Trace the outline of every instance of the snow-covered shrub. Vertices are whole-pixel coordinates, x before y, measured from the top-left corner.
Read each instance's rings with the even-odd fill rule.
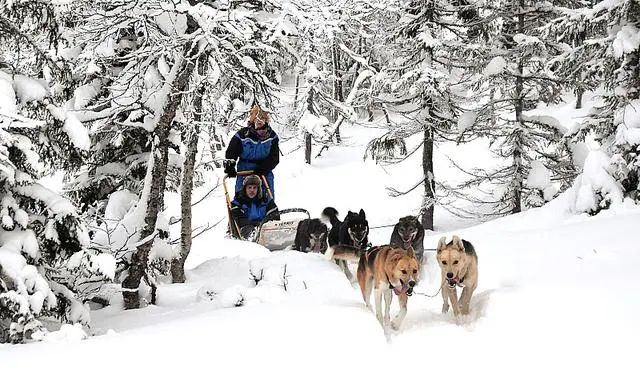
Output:
[[[0,130],[0,280],[0,323],[3,330],[0,336],[0,341],[20,342],[29,339],[34,332],[42,329],[38,317],[51,316],[63,321],[87,323],[89,319],[88,311],[81,301],[90,297],[98,284],[106,279],[113,278],[115,263],[111,256],[89,251],[89,238],[86,227],[70,201],[36,182],[39,157],[35,153],[33,146],[26,137],[13,133],[6,120],[2,120]]]
[[[49,60],[39,47],[47,44],[41,40],[44,33],[37,25],[48,31],[51,22],[56,23],[56,14],[46,3],[33,1],[9,2],[1,15],[15,19],[18,28],[6,33],[0,26],[0,43],[5,60],[13,63],[14,70],[0,68],[0,342],[20,342],[39,338],[38,334],[46,331],[40,320],[44,317],[65,322],[85,324],[90,320],[88,310],[84,303],[103,281],[113,278],[115,264],[112,257],[91,251],[87,229],[74,206],[69,200],[40,184],[36,181],[55,165],[64,162],[67,168],[72,168],[87,146],[86,130],[68,111],[55,105],[60,101],[59,91],[50,87],[65,73],[64,64]],[[34,20],[30,27],[20,31],[33,36],[33,43],[22,49],[20,58],[5,48],[25,35],[17,33],[21,20]],[[29,77],[29,73],[42,73],[43,69],[35,55],[45,58],[45,79]]]
[[[626,198],[640,202],[640,106],[640,7],[635,0],[601,1],[590,7],[564,13],[549,24],[548,29],[560,36],[559,41],[566,43],[567,50],[556,59],[559,75],[567,75],[568,71],[578,71],[580,80],[588,81],[591,86],[602,86],[603,90],[600,99],[574,135],[575,141],[582,141],[587,137],[593,138],[601,144],[600,151],[590,154],[591,166],[585,165],[584,172],[574,186],[578,191],[576,210],[594,214]],[[575,69],[578,64],[583,69]],[[582,42],[574,43],[579,38]]]

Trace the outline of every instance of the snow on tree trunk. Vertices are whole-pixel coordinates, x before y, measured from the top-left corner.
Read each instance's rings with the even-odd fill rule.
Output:
[[[524,125],[522,114],[524,109],[524,82],[523,75],[524,69],[522,57],[518,57],[518,61],[517,70],[518,74],[515,80],[515,105],[516,127],[514,134],[513,167],[513,180],[512,184],[513,200],[513,206],[511,211],[513,214],[521,212],[523,185],[522,169],[523,163],[523,143],[521,135]],[[524,0],[520,0],[519,3],[521,12],[518,15],[518,32],[524,35],[524,16],[523,12],[525,8]]]
[[[190,42],[185,45],[184,58],[180,59],[179,73],[170,90],[169,99],[163,109],[162,113],[153,133],[153,147],[152,151],[153,163],[150,191],[148,198],[146,214],[144,219],[145,225],[140,236],[142,242],[137,248],[132,257],[128,275],[122,283],[124,303],[125,309],[134,309],[140,307],[139,287],[141,279],[147,275],[148,256],[155,238],[157,218],[164,206],[164,193],[166,186],[169,141],[168,140],[171,125],[176,114],[176,110],[182,99],[180,92],[185,91],[194,68],[194,58],[198,52],[198,46]],[[152,296],[154,296],[152,288]]]
[[[332,46],[331,50],[332,60],[332,73],[333,77],[332,92],[332,98],[337,102],[342,102],[342,89],[339,60],[338,47],[337,48],[335,37],[334,37]],[[335,124],[338,120],[338,112],[334,107],[332,110],[332,120]],[[336,126],[335,135],[336,140],[339,144],[341,142],[341,138],[339,128],[339,126]]]
[[[187,138],[188,137],[187,151],[183,167],[183,173],[181,191],[181,223],[180,246],[180,256],[172,261],[171,267],[172,283],[181,283],[185,282],[184,265],[192,246],[192,210],[191,206],[193,185],[193,179],[199,132],[197,125],[188,128]],[[202,98],[195,98],[201,103]]]
[[[180,256],[172,261],[171,267],[172,283],[185,283],[184,264],[192,247],[192,200],[193,180],[199,135],[199,125],[202,119],[203,105],[204,83],[198,90],[195,96],[193,104],[194,112],[193,116],[194,122],[185,126],[186,134],[187,146],[183,169],[181,189],[181,217]],[[199,75],[204,76],[206,72],[206,58],[201,57],[199,61],[200,70]]]
[[[312,144],[312,135],[309,129],[305,128],[304,138],[305,140],[305,163],[311,164]],[[307,111],[312,114],[316,115],[314,104],[314,96],[315,90],[310,88],[309,94],[307,98]]]

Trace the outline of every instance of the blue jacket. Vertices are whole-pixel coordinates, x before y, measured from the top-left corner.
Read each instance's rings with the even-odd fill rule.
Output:
[[[279,139],[276,133],[267,125],[269,132],[268,138],[261,139],[258,134],[252,126],[245,127],[238,131],[232,138],[226,150],[225,157],[228,159],[238,160],[237,165],[237,171],[255,170],[259,174],[265,176],[271,191],[272,196],[275,197],[274,178],[272,171],[279,162]],[[237,194],[241,192],[244,177],[239,175],[236,179],[236,183],[235,190]],[[265,194],[267,193],[264,184],[263,189]]]
[[[279,162],[279,139],[276,133],[268,126],[269,136],[265,139],[260,139],[257,133],[253,127],[249,126],[238,131],[232,138],[224,156],[228,159],[238,160],[237,165],[237,171],[256,170],[263,174],[266,174],[273,170]]]
[[[268,215],[279,212],[274,200],[267,197],[258,198],[258,197],[251,199],[244,195],[244,191],[238,194],[237,194],[232,203],[231,211],[234,219],[240,228],[249,224],[259,224]]]

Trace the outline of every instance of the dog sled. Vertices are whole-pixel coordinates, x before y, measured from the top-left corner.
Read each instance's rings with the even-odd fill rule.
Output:
[[[257,227],[254,234],[247,239],[248,241],[255,242],[271,251],[284,250],[293,246],[299,222],[306,219],[310,219],[310,215],[308,211],[302,208],[288,208],[280,210],[275,216],[267,216]],[[223,176],[223,183],[226,201],[229,223],[229,232],[231,237],[237,239],[243,239],[240,234],[240,229],[237,224],[232,215],[231,208],[231,199],[227,184],[228,175]],[[273,197],[265,176],[260,177],[270,197]],[[244,176],[253,174],[253,171],[240,171],[237,175]],[[273,220],[277,218],[280,220]]]

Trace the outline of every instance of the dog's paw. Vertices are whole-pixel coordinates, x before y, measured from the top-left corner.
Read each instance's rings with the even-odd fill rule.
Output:
[[[442,307],[442,313],[445,314],[447,313],[449,309],[449,305],[448,304],[444,304]]]

